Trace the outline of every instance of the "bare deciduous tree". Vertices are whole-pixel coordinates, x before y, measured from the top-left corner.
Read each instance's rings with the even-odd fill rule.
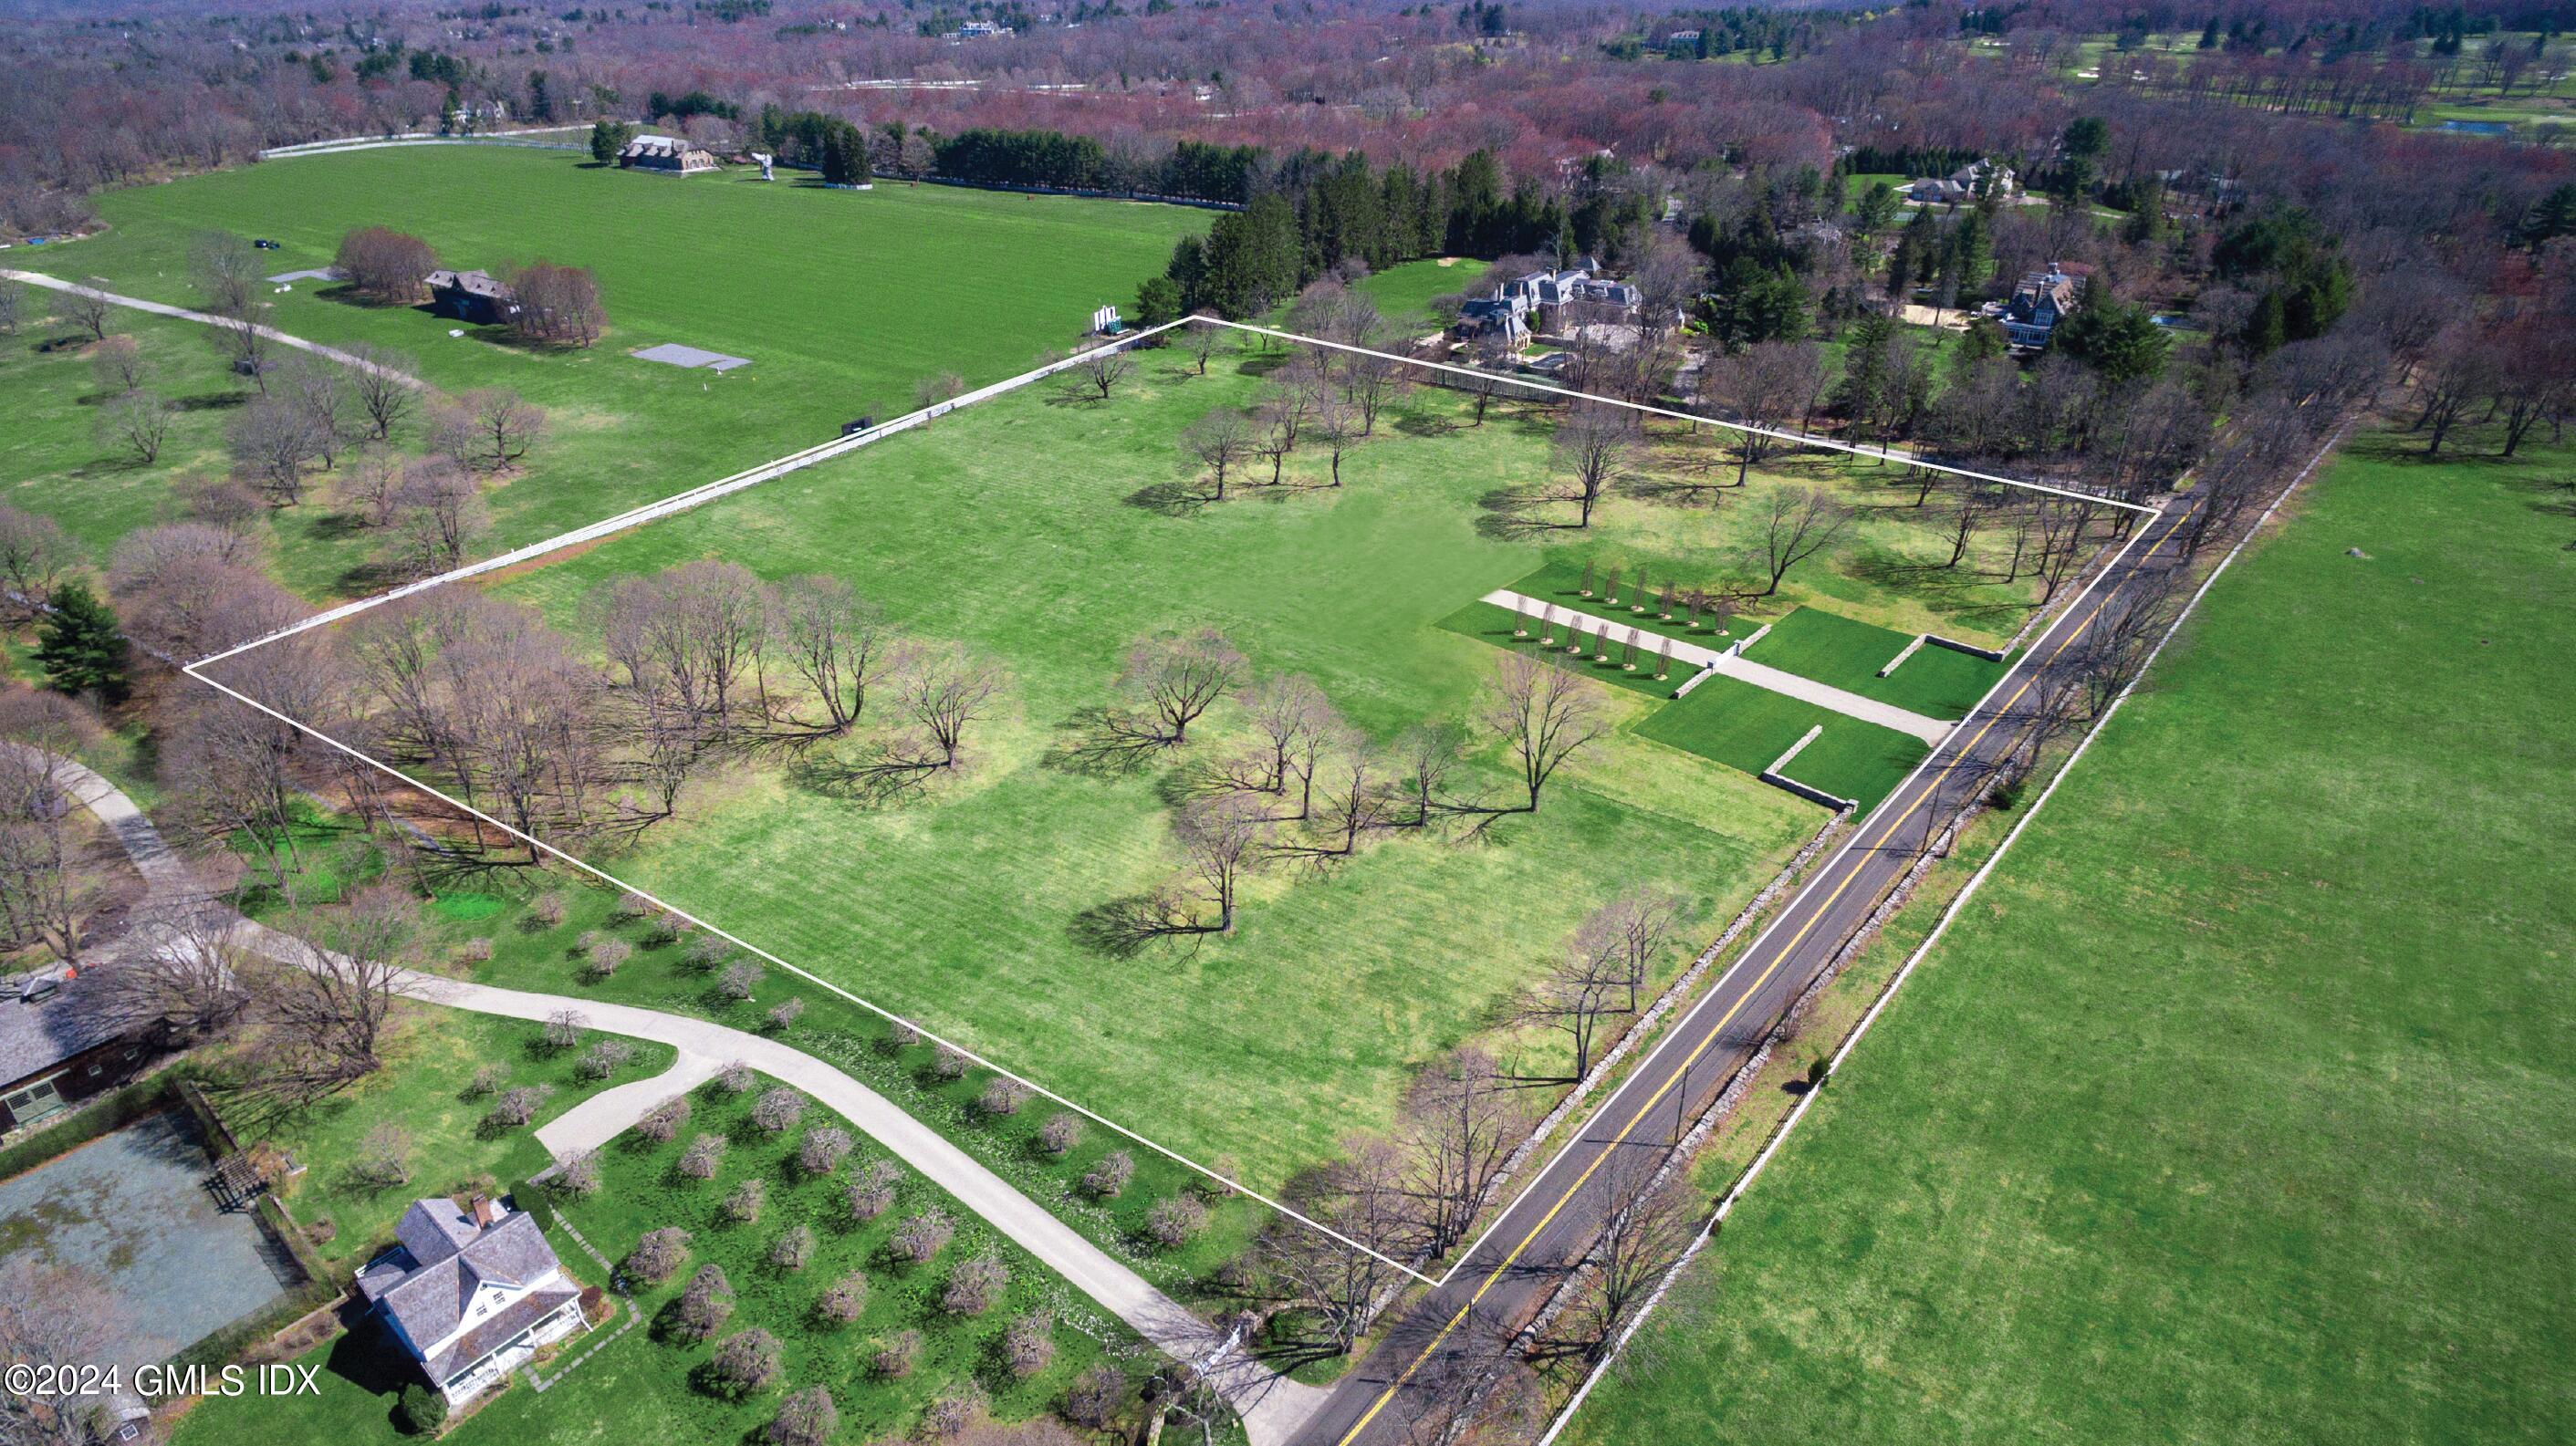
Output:
[[[1766,584],[1754,597],[1774,596],[1789,572],[1834,541],[1849,523],[1849,510],[1820,489],[1780,486],[1771,493],[1760,512],[1759,537],[1753,562],[1766,572]]]
[[[491,527],[491,518],[477,481],[451,457],[435,456],[415,460],[403,467],[392,502],[398,565],[412,575],[429,575],[455,568],[466,561],[472,544]]]
[[[1068,392],[1077,397],[1104,402],[1110,399],[1116,389],[1132,373],[1134,361],[1128,347],[1103,345],[1082,353],[1066,372]]]
[[[1517,811],[1536,812],[1545,783],[1569,757],[1608,734],[1610,724],[1588,682],[1543,653],[1512,653],[1497,661],[1480,704],[1479,718],[1497,736],[1518,763],[1527,798],[1526,806]]]
[[[235,472],[267,495],[275,506],[290,506],[300,502],[311,473],[321,461],[327,443],[310,411],[281,395],[261,396],[248,403],[226,431]]]
[[[363,341],[346,348],[354,363],[349,376],[350,389],[374,439],[384,440],[411,414],[419,398],[419,388],[410,381],[417,373],[417,364],[410,356]]]
[[[1559,424],[1552,447],[1556,466],[1569,477],[1565,498],[1578,504],[1578,527],[1588,527],[1594,510],[1608,488],[1626,474],[1633,462],[1641,438],[1634,417],[1624,410],[1595,403],[1582,403]]]
[[[42,615],[41,603],[50,595],[66,570],[78,561],[72,545],[60,525],[51,518],[30,513],[12,504],[0,502],[0,586],[10,595],[0,603],[10,614],[29,621]]]
[[[151,466],[161,454],[174,414],[169,402],[150,391],[128,390],[101,406],[96,424],[101,440],[130,454],[138,465]]]
[[[1513,1150],[1527,1137],[1534,1122],[1527,1095],[1483,1051],[1463,1046],[1432,1062],[1416,1078],[1404,1101],[1401,1130],[1407,1164],[1406,1187],[1428,1234],[1426,1250],[1436,1258],[1461,1241]]]
[[[1257,450],[1250,420],[1233,407],[1222,407],[1204,414],[1185,429],[1180,440],[1184,455],[1206,470],[1213,483],[1212,501],[1224,501],[1227,479],[1234,470],[1246,464]]]
[[[466,463],[488,471],[501,471],[522,459],[544,433],[545,413],[505,388],[483,388],[462,393],[451,402],[433,406],[430,432],[435,445]]]
[[[150,380],[152,367],[137,341],[130,335],[116,334],[93,343],[88,353],[93,378],[100,388],[111,396],[120,396],[137,391]]]
[[[1641,1151],[1621,1154],[1604,1169],[1608,1215],[1579,1278],[1574,1302],[1558,1316],[1545,1348],[1552,1354],[1569,1354],[1587,1363],[1598,1362],[1627,1322],[1689,1248],[1699,1229],[1698,1199],[1689,1189],[1686,1172],[1678,1170],[1659,1180],[1660,1157]]]
[[[822,709],[821,719],[809,721],[787,712],[786,721],[799,732],[833,737],[847,732],[862,718],[871,688],[904,668],[908,653],[874,606],[860,599],[848,583],[827,574],[792,577],[777,585],[767,611],[773,650],[782,655]]]
[[[103,342],[108,334],[107,328],[113,305],[107,298],[105,278],[92,277],[87,285],[73,287],[58,294],[61,300],[57,303],[64,319],[74,325],[93,342]]]
[[[437,253],[422,239],[382,226],[352,229],[344,235],[335,255],[335,268],[363,298],[380,303],[409,304],[425,296],[425,279],[438,265]]]
[[[1189,726],[1211,705],[1242,684],[1246,665],[1243,656],[1215,629],[1202,629],[1193,633],[1163,636],[1142,641],[1131,648],[1121,682],[1123,690],[1141,698],[1151,715],[1152,740],[1169,747],[1184,744]]]
[[[111,1345],[122,1315],[116,1303],[90,1275],[41,1262],[36,1252],[24,1251],[0,1261],[0,1353],[13,1365],[75,1379],[84,1368],[95,1368]],[[97,1399],[74,1392],[52,1393],[13,1389],[0,1392],[0,1440],[15,1446],[87,1446],[99,1436],[94,1419]]]

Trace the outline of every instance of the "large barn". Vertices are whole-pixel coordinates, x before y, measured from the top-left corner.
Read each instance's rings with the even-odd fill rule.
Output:
[[[661,135],[639,135],[630,140],[619,154],[618,163],[621,168],[686,175],[718,169],[718,163],[712,153],[681,138]]]

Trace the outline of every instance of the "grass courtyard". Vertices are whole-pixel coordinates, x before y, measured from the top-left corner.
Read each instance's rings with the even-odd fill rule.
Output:
[[[311,280],[268,298],[272,326],[324,343],[375,342],[409,354],[438,388],[511,387],[549,412],[549,433],[520,472],[491,494],[493,553],[830,438],[845,420],[909,411],[916,382],[951,371],[973,386],[1026,370],[1037,351],[1069,345],[1098,304],[1131,304],[1138,282],[1162,267],[1176,238],[1205,228],[1208,213],[1188,208],[889,184],[867,193],[839,192],[732,171],[678,183],[596,167],[571,155],[516,148],[391,148],[289,160],[101,194],[96,203],[109,229],[89,239],[11,255],[11,264],[179,305],[198,302],[185,267],[190,238],[207,227],[278,240],[282,249],[261,254],[273,274],[327,265],[347,229],[381,224],[422,236],[449,266],[495,270],[541,258],[596,270],[611,328],[594,349],[534,352],[411,308],[362,306]],[[108,525],[89,509],[99,448],[80,425],[46,425],[30,451],[13,436],[9,477],[20,505],[55,514],[87,539]],[[367,546],[327,505],[306,504],[274,518],[279,576],[311,597],[365,590]],[[754,364],[720,376],[635,359],[628,351],[672,341],[751,358]],[[206,329],[158,324],[221,378]],[[118,329],[141,331],[133,313],[119,313]],[[88,375],[74,358],[68,368],[84,391]]]
[[[1600,1443],[1788,1436],[1861,1442],[2165,1440],[2218,1442],[2559,1441],[2576,1432],[2576,1392],[2562,1363],[2576,1352],[2576,1257],[2562,1224],[2576,1208],[2576,1071],[2562,984],[2576,929],[2562,863],[2575,839],[2569,675],[2546,617],[2570,594],[2565,452],[2425,464],[2418,442],[2364,437],[2301,500],[2285,529],[2242,560],[1861,1048],[1650,1333],[1651,1371],[1614,1376],[1578,1419],[1579,1439]]]

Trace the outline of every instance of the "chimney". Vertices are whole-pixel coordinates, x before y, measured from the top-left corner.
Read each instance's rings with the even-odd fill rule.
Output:
[[[500,1220],[502,1212],[496,1201],[486,1195],[475,1194],[469,1202],[469,1214],[478,1229],[487,1229]]]

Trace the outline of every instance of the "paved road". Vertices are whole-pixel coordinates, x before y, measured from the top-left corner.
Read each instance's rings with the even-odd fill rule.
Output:
[[[1678,1123],[1694,1117],[1759,1045],[1781,1013],[1820,972],[1917,856],[1929,816],[1947,820],[1968,790],[1962,760],[1997,758],[2019,741],[2036,681],[2088,632],[2136,600],[2142,579],[2175,565],[2171,535],[2182,520],[2180,509],[2140,523],[2144,533],[2120,563],[2033,643],[1992,696],[1941,742],[1922,768],[1855,830],[1851,842],[1808,881],[1749,949],[1673,1027],[1443,1281],[1406,1311],[1378,1348],[1341,1380],[1296,1438],[1302,1446],[1401,1443],[1429,1395],[1428,1385],[1464,1368],[1466,1345],[1523,1324],[1592,1247],[1613,1194],[1643,1179],[1668,1154]]]
[[[1287,1442],[1325,1393],[1278,1377],[1223,1340],[1214,1329],[951,1142],[839,1068],[773,1039],[686,1016],[577,997],[510,990],[416,972],[404,981],[411,998],[469,1011],[540,1022],[570,1008],[596,1030],[666,1043],[677,1051],[673,1065],[661,1075],[607,1089],[538,1129],[538,1138],[557,1157],[604,1144],[664,1099],[702,1082],[735,1060],[797,1087],[884,1145],[1172,1357],[1201,1365],[1245,1419],[1253,1446]],[[68,759],[56,759],[71,793],[113,833],[156,899],[192,899],[199,892],[190,871],[133,801],[105,777]],[[304,968],[310,953],[304,943],[243,919],[240,944],[268,957]]]

